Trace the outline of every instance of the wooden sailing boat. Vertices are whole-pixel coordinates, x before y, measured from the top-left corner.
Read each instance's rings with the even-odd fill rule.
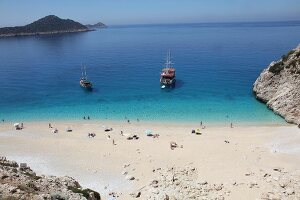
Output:
[[[173,64],[171,60],[171,56],[170,51],[167,56],[167,59],[165,64],[165,68],[162,69],[161,74],[160,80],[161,86],[161,88],[165,88],[167,86],[174,86],[176,81],[175,74],[175,68],[172,67]]]
[[[88,79],[86,70],[86,66],[84,64],[81,68],[82,72],[82,75],[80,81],[80,85],[84,88],[88,89],[92,89],[92,84]]]

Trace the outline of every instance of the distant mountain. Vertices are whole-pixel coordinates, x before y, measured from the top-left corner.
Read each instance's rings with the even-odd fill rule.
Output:
[[[100,22],[98,23],[97,23],[93,25],[89,24],[85,26],[89,28],[91,29],[96,28],[107,28],[107,25],[104,24]]]
[[[30,24],[24,26],[8,27],[0,28],[0,37],[11,36],[24,36],[29,35],[50,34],[65,33],[78,32],[83,32],[91,30],[87,27],[83,25],[78,22],[68,19],[62,19],[54,15],[49,15],[34,22]]]

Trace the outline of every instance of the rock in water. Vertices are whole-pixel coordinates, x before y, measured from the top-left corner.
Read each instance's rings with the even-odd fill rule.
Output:
[[[272,62],[260,75],[254,84],[253,90],[256,98],[266,103],[268,107],[281,116],[289,123],[300,124],[300,44],[298,47],[292,50],[285,55],[278,61]]]

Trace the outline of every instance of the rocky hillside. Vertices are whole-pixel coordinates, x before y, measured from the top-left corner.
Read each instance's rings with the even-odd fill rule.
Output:
[[[70,200],[101,200],[99,193],[96,192],[89,189],[83,189],[76,180],[70,177],[39,176],[38,176],[28,167],[23,164],[18,165],[16,162],[7,160],[5,157],[0,157],[0,199],[3,200]]]
[[[22,36],[27,35],[48,34],[63,33],[72,32],[80,32],[89,31],[89,29],[85,26],[79,23],[69,19],[62,19],[58,17],[53,15],[49,15],[34,22],[30,24],[24,26],[8,27],[0,28],[0,37],[7,36]]]
[[[98,28],[107,28],[107,25],[106,25],[101,22],[91,25],[91,24],[86,25],[87,27],[91,29]]]
[[[268,107],[281,116],[289,123],[300,124],[300,44],[298,47],[292,50],[285,55],[278,61],[273,62],[263,71],[254,84],[253,91],[257,98],[258,99],[266,103]]]

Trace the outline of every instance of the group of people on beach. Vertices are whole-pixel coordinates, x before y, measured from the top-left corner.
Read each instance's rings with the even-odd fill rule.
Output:
[[[90,116],[86,116],[88,117],[84,116],[83,119],[86,120],[90,120]]]
[[[58,129],[56,127],[53,131],[53,133],[58,133]],[[48,126],[51,130],[53,128],[51,123],[49,123]]]

